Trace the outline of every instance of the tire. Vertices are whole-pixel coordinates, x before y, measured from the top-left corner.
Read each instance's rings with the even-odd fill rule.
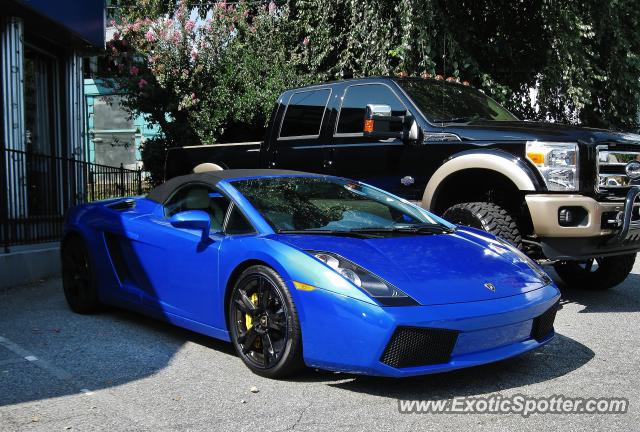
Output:
[[[493,203],[487,202],[468,202],[454,205],[444,212],[443,218],[453,223],[460,224],[483,230],[488,232],[508,241],[518,248],[522,250],[522,237],[515,221],[505,209]]]
[[[259,375],[271,378],[281,378],[294,373],[303,368],[301,332],[296,308],[285,282],[277,272],[265,265],[256,265],[248,268],[239,276],[232,289],[228,305],[229,326],[232,343],[238,355],[249,369]]]
[[[101,307],[98,297],[96,282],[88,250],[83,240],[78,237],[74,237],[64,243],[62,254],[62,279],[64,294],[67,302],[71,310],[80,314],[90,314],[98,311]]]
[[[631,254],[597,258],[585,261],[561,261],[554,264],[555,270],[564,283],[569,287],[595,291],[600,290],[607,290],[623,282],[632,270],[636,258],[636,254]]]

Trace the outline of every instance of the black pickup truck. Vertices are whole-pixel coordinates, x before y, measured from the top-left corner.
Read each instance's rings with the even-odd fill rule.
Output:
[[[332,174],[361,180],[413,201],[453,222],[481,228],[510,241],[536,259],[554,263],[557,274],[569,285],[589,289],[605,289],[621,283],[631,271],[640,245],[640,220],[636,199],[640,193],[640,135],[548,123],[521,121],[482,92],[465,85],[433,79],[377,77],[334,82],[285,91],[277,101],[263,142],[221,144],[170,149],[166,163],[166,177],[210,169],[266,167]]]

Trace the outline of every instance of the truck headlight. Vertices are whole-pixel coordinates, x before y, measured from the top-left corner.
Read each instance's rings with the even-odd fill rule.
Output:
[[[309,250],[308,253],[324,263],[356,286],[364,291],[383,305],[388,306],[402,306],[419,305],[416,301],[397,288],[376,275],[341,256],[333,253]]]
[[[544,142],[538,141],[528,141],[526,144],[526,152],[527,158],[536,166],[543,178],[548,189],[552,191],[574,191],[579,189],[578,168],[578,147],[577,143]]]

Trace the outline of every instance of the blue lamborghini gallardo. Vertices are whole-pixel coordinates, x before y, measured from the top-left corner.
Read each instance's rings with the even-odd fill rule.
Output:
[[[501,360],[539,347],[551,339],[560,293],[543,270],[512,245],[480,230],[453,225],[398,197],[357,181],[329,176],[274,170],[225,170],[175,177],[143,196],[94,202],[72,208],[66,216],[61,252],[64,294],[72,311],[89,314],[105,304],[133,310],[232,343],[241,359],[253,371],[264,376],[281,377],[305,366],[345,372],[398,377],[434,373]]]

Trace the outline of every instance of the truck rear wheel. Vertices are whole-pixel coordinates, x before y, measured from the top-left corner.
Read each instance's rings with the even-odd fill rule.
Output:
[[[613,287],[623,282],[632,270],[637,255],[635,254],[595,258],[584,261],[561,261],[554,264],[555,270],[565,284],[572,288],[577,288],[589,290],[605,290]]]
[[[460,224],[483,230],[488,232],[508,241],[518,248],[522,249],[522,237],[515,221],[507,211],[500,206],[490,202],[468,202],[454,205],[444,212],[443,218],[453,223]]]

